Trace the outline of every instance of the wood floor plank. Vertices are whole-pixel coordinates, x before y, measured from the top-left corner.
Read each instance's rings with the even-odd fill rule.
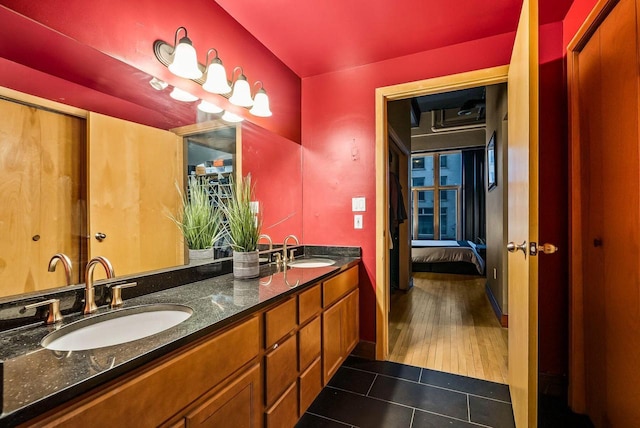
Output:
[[[501,327],[493,312],[485,293],[485,279],[471,276],[425,273],[415,273],[413,282],[414,286],[407,292],[396,292],[391,297],[391,310],[389,320],[389,360],[401,363],[473,377],[506,384],[508,371],[507,366],[507,330]]]

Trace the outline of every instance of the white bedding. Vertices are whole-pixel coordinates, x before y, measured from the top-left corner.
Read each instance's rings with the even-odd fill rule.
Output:
[[[477,251],[475,245],[468,241],[444,241],[448,244],[453,243],[457,245],[446,245],[442,246],[432,245],[434,243],[443,241],[412,241],[412,261],[415,263],[429,263],[452,262],[465,262],[474,264],[479,274],[483,276],[485,266],[484,261]]]

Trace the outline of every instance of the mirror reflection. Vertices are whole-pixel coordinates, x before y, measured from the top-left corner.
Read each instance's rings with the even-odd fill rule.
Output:
[[[50,259],[57,253],[67,254],[72,261],[71,280],[73,284],[84,282],[84,270],[88,260],[97,256],[108,257],[117,277],[185,265],[188,261],[182,235],[167,213],[179,211],[182,203],[175,183],[184,188],[189,175],[204,175],[221,184],[229,174],[251,174],[256,184],[256,198],[264,219],[263,231],[277,243],[290,234],[302,235],[301,149],[299,144],[246,121],[235,125],[222,122],[218,116],[201,112],[194,105],[173,100],[163,91],[155,91],[149,84],[152,76],[85,46],[74,46],[83,55],[98,55],[112,73],[110,80],[126,82],[125,87],[109,83],[105,76],[87,75],[81,66],[74,71],[75,82],[58,78],[55,70],[47,70],[45,62],[19,65],[1,50],[0,64],[25,70],[25,75],[38,76],[45,80],[22,79],[19,83],[0,71],[0,201],[0,235],[0,298],[66,285],[65,270],[59,265],[52,273],[48,269]],[[64,101],[64,90],[73,100],[72,88],[81,87],[114,98],[111,103],[92,102],[87,109],[61,108],[47,101]],[[23,49],[21,56],[33,59],[28,53],[34,46],[21,46],[17,40],[14,49]],[[131,99],[145,100],[148,106],[130,105]]]

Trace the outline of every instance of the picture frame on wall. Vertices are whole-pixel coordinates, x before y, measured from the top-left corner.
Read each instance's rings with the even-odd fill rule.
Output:
[[[494,130],[487,146],[487,186],[489,192],[497,186],[497,175],[496,152],[496,134]]]

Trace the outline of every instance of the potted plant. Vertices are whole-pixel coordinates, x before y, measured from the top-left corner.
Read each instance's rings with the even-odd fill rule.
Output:
[[[259,274],[259,260],[257,248],[262,226],[262,217],[259,213],[255,213],[252,208],[252,201],[254,197],[254,186],[251,180],[251,176],[247,175],[236,185],[231,179],[231,184],[227,199],[221,206],[223,212],[227,222],[227,231],[233,252],[233,270],[235,278],[256,278]]]
[[[188,248],[190,261],[213,260],[213,249],[214,243],[224,235],[224,230],[221,211],[211,205],[209,194],[210,184],[192,175],[189,179],[189,193],[183,195],[179,187],[177,187],[182,199],[182,210],[177,217],[171,217],[182,232],[184,241]]]

